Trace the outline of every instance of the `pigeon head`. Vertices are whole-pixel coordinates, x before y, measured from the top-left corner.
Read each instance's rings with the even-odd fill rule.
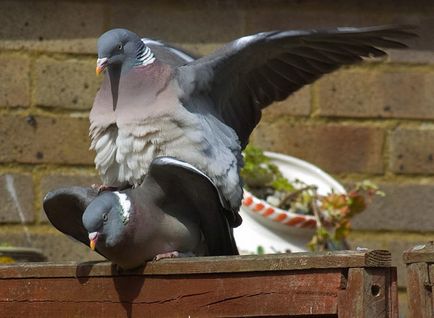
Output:
[[[115,111],[117,103],[120,77],[131,69],[136,66],[142,66],[150,64],[155,61],[155,57],[149,47],[147,47],[137,34],[125,29],[113,29],[101,35],[97,42],[98,56],[96,70],[97,76],[107,68],[108,70],[111,86],[113,102],[113,111]]]
[[[142,64],[144,58],[153,58],[149,48],[146,47],[137,34],[125,29],[113,29],[101,35],[97,42],[98,52],[98,58],[97,62],[96,73],[99,74],[106,68],[120,68],[121,72],[124,73],[136,65]]]
[[[98,241],[101,246],[112,247],[118,244],[122,239],[122,234],[129,221],[131,209],[131,202],[126,194],[115,191],[116,192],[104,192],[96,198],[89,204],[84,213],[82,219],[83,224],[89,234],[90,248],[94,250]]]

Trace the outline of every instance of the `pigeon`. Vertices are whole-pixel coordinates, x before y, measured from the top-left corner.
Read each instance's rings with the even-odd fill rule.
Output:
[[[89,246],[122,269],[131,269],[141,266],[147,261],[170,257],[236,255],[238,252],[231,227],[225,214],[231,213],[229,204],[209,177],[190,164],[171,157],[157,157],[152,161],[149,170],[140,186],[119,191],[107,191],[99,192],[93,188],[75,187],[59,189],[48,193],[44,199],[43,207],[50,222],[60,231]]]
[[[242,182],[239,173],[243,164],[242,151],[248,142],[250,134],[261,118],[261,110],[276,101],[281,101],[302,87],[343,66],[360,62],[366,57],[380,57],[386,54],[381,48],[401,49],[408,47],[400,41],[417,35],[411,32],[412,26],[391,25],[368,27],[344,27],[320,30],[293,30],[265,32],[238,38],[208,56],[196,58],[179,49],[159,41],[143,38],[126,29],[114,29],[102,34],[98,41],[97,75],[104,72],[104,78],[100,89],[97,93],[90,114],[90,126],[91,148],[96,151],[95,163],[104,185],[121,188],[140,185],[148,173],[153,159],[160,156],[170,156],[191,164],[209,177],[229,204],[232,214],[227,217],[232,228],[240,225],[242,220],[238,212],[243,196]]]

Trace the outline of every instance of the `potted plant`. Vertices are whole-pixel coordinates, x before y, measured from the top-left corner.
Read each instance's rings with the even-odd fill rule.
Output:
[[[367,180],[357,184],[347,192],[337,181],[316,166],[296,158],[270,152],[265,152],[249,144],[244,151],[245,167],[240,171],[245,183],[245,192],[241,212],[245,224],[241,225],[240,229],[235,231],[235,236],[241,251],[262,253],[266,252],[305,251],[309,249],[313,251],[347,249],[346,239],[350,230],[350,222],[353,217],[365,210],[374,195],[384,195],[375,184]],[[252,244],[256,244],[256,249],[252,250]]]
[[[35,248],[25,247],[20,247],[10,246],[5,243],[0,243],[0,264],[20,263],[25,262],[43,262],[47,260],[46,256],[42,252],[41,250]]]

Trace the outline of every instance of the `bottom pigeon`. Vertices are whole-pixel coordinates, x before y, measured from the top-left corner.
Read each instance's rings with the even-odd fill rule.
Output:
[[[148,173],[139,187],[122,191],[105,191],[98,195],[97,189],[78,187],[63,188],[48,193],[44,199],[43,206],[48,219],[57,229],[87,245],[123,269],[130,269],[141,266],[148,260],[179,256],[230,255],[237,255],[238,251],[235,242],[232,229],[227,218],[233,215],[217,188],[207,176],[191,165],[171,157],[160,157],[153,160]]]

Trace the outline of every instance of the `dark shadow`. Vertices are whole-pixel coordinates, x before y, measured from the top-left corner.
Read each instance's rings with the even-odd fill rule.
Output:
[[[111,274],[114,284],[114,285],[119,297],[119,301],[125,309],[126,317],[132,317],[132,310],[134,301],[140,293],[144,284],[145,278],[143,274],[143,267],[131,270],[124,270],[114,264],[112,264],[108,261],[90,261],[78,264],[76,268],[76,277],[80,284],[84,284],[88,282],[91,277],[95,277],[91,273],[95,266],[110,266],[111,269],[107,276]]]
[[[94,266],[101,263],[108,263],[108,261],[87,261],[89,262],[85,262],[77,264],[76,269],[76,273],[75,275],[78,280],[80,284],[84,284],[89,281],[90,275],[90,274]]]
[[[126,317],[132,317],[133,305],[134,301],[140,293],[141,290],[145,281],[145,277],[143,274],[143,267],[131,270],[124,270],[108,261],[90,261],[77,264],[75,275],[80,284],[84,284],[88,282],[91,277],[96,277],[99,275],[92,275],[91,273],[95,266],[110,266],[110,272],[103,270],[107,272],[107,276],[111,275],[116,291],[119,296],[119,301],[125,309]]]
[[[124,308],[126,313],[126,317],[132,317],[132,313],[133,305],[134,301],[140,293],[144,284],[146,276],[143,275],[143,267],[131,270],[123,270],[113,263],[111,269],[113,282],[119,297],[120,302]]]

